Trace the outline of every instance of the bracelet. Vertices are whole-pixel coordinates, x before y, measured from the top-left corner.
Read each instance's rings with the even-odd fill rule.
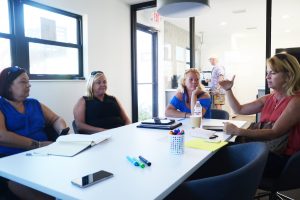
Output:
[[[38,148],[40,145],[38,141],[34,140],[32,140],[31,143],[30,147],[33,149]]]
[[[186,118],[187,113],[185,112],[184,118]]]
[[[230,91],[232,89],[230,88],[230,89],[224,91]]]

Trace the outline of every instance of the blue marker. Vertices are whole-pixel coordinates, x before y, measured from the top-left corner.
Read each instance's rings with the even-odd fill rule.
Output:
[[[149,166],[151,166],[151,162],[150,162],[141,156],[139,156],[139,159],[144,163]]]
[[[133,158],[134,161],[137,162],[140,167],[143,168],[145,167],[144,163],[139,162],[136,158]]]
[[[139,166],[139,163],[132,158],[128,156],[126,157],[129,162],[130,162],[135,166]]]

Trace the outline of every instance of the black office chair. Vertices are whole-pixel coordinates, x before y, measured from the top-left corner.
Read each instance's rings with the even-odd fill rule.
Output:
[[[260,199],[261,197],[268,196],[270,200],[283,199],[292,199],[278,192],[281,191],[285,191],[300,188],[300,151],[290,157],[279,177],[275,178],[269,178],[263,177],[259,186],[260,187],[258,188],[269,192],[261,193],[256,195],[255,199]]]
[[[193,174],[187,181],[182,184],[165,199],[177,200],[175,199],[187,199],[191,200],[195,199],[208,200],[252,200],[254,196],[263,172],[267,158],[268,152],[266,144],[261,142],[250,142],[252,143],[247,143],[228,146],[221,149]]]
[[[227,111],[218,109],[211,109],[211,118],[214,119],[223,119],[228,120],[229,118],[229,113]]]

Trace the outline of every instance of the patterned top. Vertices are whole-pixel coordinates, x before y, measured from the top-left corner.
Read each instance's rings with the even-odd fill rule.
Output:
[[[220,87],[218,83],[219,81],[219,77],[221,76],[225,76],[225,70],[223,66],[214,66],[212,70],[211,81],[211,91],[214,95],[216,93],[225,94],[225,91]]]

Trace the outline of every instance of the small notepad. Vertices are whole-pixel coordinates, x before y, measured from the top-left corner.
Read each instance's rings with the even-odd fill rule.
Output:
[[[194,128],[192,129],[188,129],[187,131],[192,137],[196,137],[206,139],[208,139],[215,134],[216,134],[216,131],[207,130],[200,128]]]
[[[201,150],[214,151],[228,144],[229,143],[224,141],[216,142],[207,142],[207,141],[203,139],[200,139],[196,138],[198,139],[193,139],[189,141],[186,142],[185,145],[187,147],[201,149]]]

